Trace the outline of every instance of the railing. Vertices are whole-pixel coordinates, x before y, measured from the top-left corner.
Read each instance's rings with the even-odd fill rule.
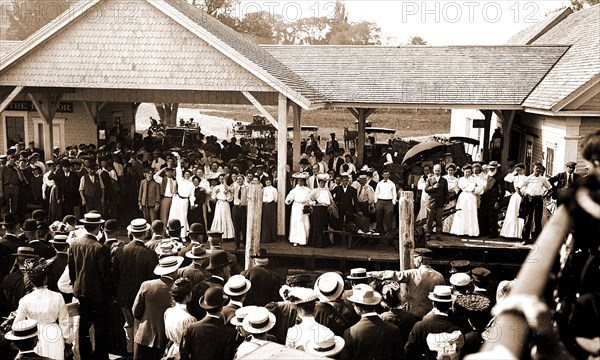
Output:
[[[570,222],[570,216],[564,204],[556,212],[544,228],[522,266],[509,296],[520,294],[540,297],[544,292],[548,279],[561,247],[569,232]],[[518,358],[523,358],[525,351],[528,347],[529,326],[523,316],[513,313],[504,313],[498,316],[496,323],[498,331],[493,341],[486,341],[480,351],[495,351],[499,346],[509,351]]]

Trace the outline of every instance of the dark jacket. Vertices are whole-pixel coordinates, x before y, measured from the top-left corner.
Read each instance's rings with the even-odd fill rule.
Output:
[[[358,202],[357,195],[357,191],[353,186],[348,185],[345,192],[342,185],[335,187],[332,193],[332,196],[338,207],[339,214],[350,214],[359,212]]]
[[[376,315],[366,317],[362,317],[360,321],[344,332],[345,346],[341,354],[341,359],[405,359],[403,348],[404,344],[399,328],[382,320]]]
[[[56,252],[53,246],[49,243],[45,241],[38,240],[34,240],[29,242],[28,246],[34,249],[35,254],[40,256],[48,260],[52,259],[56,254]]]
[[[439,181],[434,176],[430,176],[426,181],[426,186],[424,190],[429,195],[432,202],[431,204],[438,208],[443,208],[448,201],[448,184],[446,179],[440,176]],[[433,188],[436,183],[440,184],[437,188]]]
[[[51,360],[51,358],[46,357],[39,355],[38,355],[35,353],[26,353],[24,354],[20,353],[13,359],[17,360],[32,359],[46,359]]]
[[[4,276],[8,275],[15,261],[15,257],[11,254],[17,253],[18,247],[26,246],[26,243],[20,238],[14,235],[10,234],[5,234],[0,240],[0,281]]]
[[[151,207],[160,205],[161,198],[160,195],[160,186],[157,182],[152,179],[148,181],[149,180],[144,179],[140,183],[138,198],[138,205]]]
[[[138,344],[157,349],[165,349],[168,341],[165,331],[164,314],[167,309],[171,307],[172,299],[170,291],[174,281],[170,278],[164,276],[158,279],[149,280],[142,283],[135,299],[132,309],[134,317],[138,325],[134,340]]]
[[[246,297],[245,302],[246,305],[250,305],[263,306],[272,301],[278,300],[279,296],[279,290],[281,283],[278,274],[262,265],[257,265],[241,273],[250,281],[252,285]]]
[[[447,339],[449,334],[457,332],[460,332],[460,328],[446,316],[436,314],[425,320],[418,322],[413,329],[406,344],[406,354],[408,359],[420,359],[435,360],[437,357],[437,351],[431,351],[427,341],[427,336],[434,336],[438,339],[442,340]],[[459,347],[457,351],[461,351]]]
[[[329,303],[320,301],[316,303],[315,308],[314,317],[316,322],[330,329],[335,335],[339,336],[343,336],[344,331],[350,327],[351,325],[347,319],[337,310]]]
[[[131,308],[142,283],[148,280],[155,279],[154,269],[158,263],[158,257],[156,253],[145,246],[143,242],[135,240],[122,247],[118,247],[115,251],[113,258],[113,277],[116,282],[116,299],[121,307]]]
[[[226,326],[220,318],[216,318],[207,316],[201,320],[188,326],[184,331],[180,346],[180,356],[181,360],[209,359],[216,360],[228,360],[233,359],[236,349],[236,332],[233,328]],[[210,342],[205,340],[210,338]]]
[[[63,273],[68,264],[68,254],[63,252],[58,252],[55,257],[52,258],[49,265],[47,269],[48,280],[47,284],[49,289],[56,292],[60,292],[57,285],[58,281]],[[61,293],[65,299],[65,303],[69,303],[72,299],[72,295],[70,294]]]
[[[86,234],[73,244],[69,250],[69,274],[73,287],[73,293],[75,297],[85,299],[90,302],[106,304],[112,297],[112,288],[110,258],[110,252],[108,248],[103,245],[92,234]]]

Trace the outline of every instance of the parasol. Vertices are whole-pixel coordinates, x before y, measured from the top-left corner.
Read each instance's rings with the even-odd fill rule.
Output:
[[[415,162],[423,161],[425,157],[431,154],[444,147],[444,144],[439,142],[433,141],[426,141],[428,142],[423,142],[416,145],[409,149],[405,155],[403,159],[402,164],[406,165],[410,159],[410,163]]]

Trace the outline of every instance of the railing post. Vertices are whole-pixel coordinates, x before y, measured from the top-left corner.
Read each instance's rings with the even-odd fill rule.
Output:
[[[399,260],[400,270],[412,269],[413,265],[412,258],[413,258],[414,242],[414,196],[413,192],[408,191],[400,192],[399,205],[399,219],[398,217],[399,243]],[[406,284],[401,284],[401,297],[402,301],[405,301],[407,292]]]
[[[245,268],[246,270],[250,268],[252,263],[250,256],[253,254],[257,254],[260,248],[261,227],[262,213],[262,206],[263,190],[261,185],[254,182],[248,185],[247,200],[248,200],[247,209],[247,226],[246,233],[245,256]]]

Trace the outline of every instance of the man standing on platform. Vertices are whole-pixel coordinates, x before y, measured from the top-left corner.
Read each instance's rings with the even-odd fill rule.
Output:
[[[526,201],[526,216],[522,239],[523,239],[523,244],[529,244],[533,243],[542,230],[543,198],[551,187],[548,179],[541,175],[544,171],[543,166],[538,164],[534,166],[534,172],[525,179],[523,185],[519,188],[517,190],[524,200],[521,201]],[[535,226],[532,234],[532,225]]]
[[[79,190],[81,198],[81,203],[88,213],[94,210],[100,212],[103,206],[105,194],[104,189],[104,185],[101,178],[96,175],[97,164],[91,162],[87,168],[87,174],[81,177],[80,181]]]
[[[160,185],[153,179],[152,168],[146,168],[143,170],[144,178],[140,184],[138,199],[138,205],[144,217],[149,224],[156,220],[161,201],[160,190]]]
[[[164,168],[153,176],[154,180],[160,185],[160,194],[161,198],[160,211],[160,219],[164,225],[168,223],[170,208],[171,208],[172,198],[177,192],[177,185],[176,181],[174,177],[175,172],[173,167],[169,166]]]
[[[342,174],[342,184],[334,189],[332,196],[338,208],[339,214],[339,219],[342,223],[342,226],[349,223],[353,221],[353,214],[359,212],[357,196],[357,192],[356,189],[349,185],[349,174]]]
[[[480,231],[483,233],[488,233],[489,238],[499,238],[498,223],[498,211],[505,192],[503,177],[500,176],[497,170],[499,164],[495,161],[491,161],[488,165],[488,174],[486,184],[486,189],[482,196],[481,206],[487,205],[487,209],[484,209],[483,213],[487,213],[488,219],[487,224],[489,227],[489,231]]]
[[[563,199],[567,198],[574,193],[574,184],[580,180],[581,176],[575,173],[575,169],[577,164],[578,163],[570,161],[565,166],[565,172],[562,172],[548,179],[553,188],[552,198],[556,200],[558,205],[560,205]]]
[[[390,177],[390,173],[387,169],[382,172],[383,180],[378,183],[375,190],[376,204],[375,203],[376,208],[377,228],[378,232],[386,232],[392,230],[393,226],[393,221],[392,217],[394,206],[397,202],[397,192],[395,183],[389,179]]]
[[[429,199],[427,205],[429,209],[427,217],[427,231],[426,236],[429,241],[430,235],[433,231],[433,222],[435,219],[436,227],[436,239],[440,241],[443,226],[442,222],[444,207],[448,200],[448,184],[446,179],[441,176],[441,164],[436,164],[433,168],[433,175],[426,180],[426,186],[424,190],[429,196]]]

